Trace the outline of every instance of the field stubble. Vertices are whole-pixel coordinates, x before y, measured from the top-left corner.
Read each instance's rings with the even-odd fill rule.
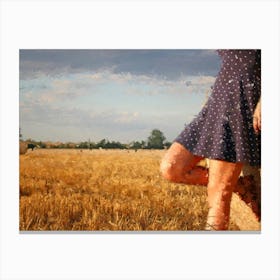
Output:
[[[20,156],[20,230],[105,230],[134,231],[151,230],[155,231],[162,230],[204,230],[208,210],[206,198],[206,188],[199,186],[189,186],[171,183],[160,177],[159,166],[164,151],[139,150],[138,152],[123,150],[86,150],[82,152],[78,150],[37,150]],[[238,229],[232,223],[230,229]]]

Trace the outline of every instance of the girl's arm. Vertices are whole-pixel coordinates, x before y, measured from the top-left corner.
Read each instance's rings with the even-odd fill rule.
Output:
[[[253,127],[256,133],[260,133],[261,131],[261,99],[260,99],[257,104],[253,115]]]

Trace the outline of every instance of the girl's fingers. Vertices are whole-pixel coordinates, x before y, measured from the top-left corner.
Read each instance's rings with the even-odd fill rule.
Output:
[[[258,133],[261,131],[261,101],[259,101],[255,109],[253,116],[253,127],[255,132]]]
[[[258,128],[260,132],[261,130],[261,118],[258,118]]]
[[[256,133],[259,133],[261,130],[261,118],[254,116],[253,119],[253,127]]]
[[[258,133],[258,122],[257,117],[254,116],[253,119],[253,127],[255,132]]]

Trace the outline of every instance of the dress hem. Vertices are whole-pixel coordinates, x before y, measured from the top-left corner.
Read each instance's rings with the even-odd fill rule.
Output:
[[[177,140],[174,140],[173,143],[175,143],[175,142],[180,144],[192,154],[192,155],[203,158],[203,159],[207,159],[218,160],[233,163],[241,163],[245,165],[249,165],[253,167],[256,167],[261,168],[261,164],[253,164],[248,161],[232,161],[228,159],[220,157],[219,158],[211,156],[212,155],[203,155],[194,153],[192,149],[188,147],[186,147],[185,143],[183,143]]]

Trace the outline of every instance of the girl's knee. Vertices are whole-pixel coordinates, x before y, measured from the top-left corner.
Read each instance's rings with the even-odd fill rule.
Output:
[[[193,155],[184,147],[180,144],[175,142],[172,145],[165,155],[161,163],[160,167],[160,171],[163,177],[168,180],[177,183],[187,183],[186,172],[191,171],[201,159],[201,158]]]
[[[180,171],[178,167],[177,165],[176,167],[176,163],[165,159],[163,159],[160,166],[160,171],[163,177],[169,181],[173,182],[177,182],[179,177],[180,177]]]

